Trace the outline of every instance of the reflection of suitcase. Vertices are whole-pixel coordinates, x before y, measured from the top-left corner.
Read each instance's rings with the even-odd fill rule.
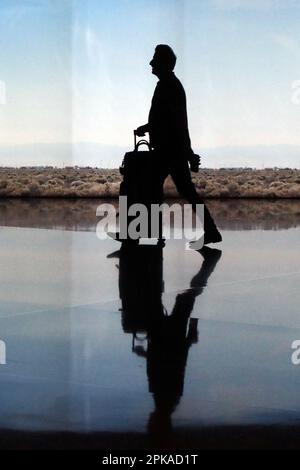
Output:
[[[142,245],[143,246],[123,247],[120,251],[119,276],[119,292],[122,303],[122,325],[124,333],[143,334],[147,334],[149,328],[156,318],[160,319],[164,314],[165,310],[162,303],[162,294],[164,289],[163,272],[163,252],[162,247]]]
[[[163,271],[163,251],[161,246],[138,246],[122,247],[120,251],[119,274],[119,292],[122,305],[122,326],[124,333],[132,333],[132,351],[140,356],[146,356],[148,347],[148,338],[151,333],[166,315],[166,311],[162,302],[162,294],[164,290]]]
[[[159,170],[158,165],[155,164],[156,156],[154,151],[150,147],[149,143],[143,139],[136,143],[136,136],[134,133],[135,141],[135,146],[133,151],[125,154],[120,171],[123,176],[123,180],[120,187],[120,196],[127,196],[127,207],[137,203],[145,205],[148,211],[148,237],[151,237],[151,222],[150,218],[151,212],[151,204],[161,204],[163,197],[163,187],[158,174]],[[162,216],[160,216],[159,230],[159,234],[152,234],[157,238],[161,238],[162,234]],[[149,151],[139,151],[140,145],[146,145]],[[128,217],[128,225],[134,217]]]

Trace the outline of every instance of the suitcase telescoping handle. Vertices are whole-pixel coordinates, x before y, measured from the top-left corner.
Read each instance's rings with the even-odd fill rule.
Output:
[[[139,146],[144,145],[146,145],[147,146],[149,151],[151,151],[151,148],[149,142],[145,139],[141,139],[141,140],[137,142],[137,139],[136,130],[134,130],[134,150],[137,151],[138,151]]]

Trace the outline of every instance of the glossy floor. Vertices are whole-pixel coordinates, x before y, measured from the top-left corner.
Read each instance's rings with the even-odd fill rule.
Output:
[[[188,446],[262,446],[268,433],[279,427],[286,440],[297,435],[300,422],[300,367],[292,363],[292,343],[300,338],[300,202],[277,202],[250,201],[212,202],[210,206],[222,231],[224,242],[217,247],[223,252],[207,249],[201,253],[186,250],[184,241],[168,240],[164,249],[151,246],[122,249],[114,240],[99,240],[95,233],[96,222],[95,209],[100,201],[28,201],[1,201],[0,258],[0,351],[7,364],[0,365],[0,423],[2,447],[72,447],[76,441],[76,447],[149,447],[149,441],[172,447]],[[261,426],[265,433],[258,438]]]

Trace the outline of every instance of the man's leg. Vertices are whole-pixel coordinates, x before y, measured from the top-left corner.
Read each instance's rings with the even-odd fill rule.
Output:
[[[196,204],[204,204],[204,229],[206,236],[206,242],[204,243],[209,243],[210,239],[218,241],[222,240],[215,223],[208,209],[201,198],[198,194],[192,181],[190,172],[188,162],[183,160],[184,161],[177,161],[172,164],[170,171],[171,176],[180,195],[186,199],[192,206],[193,209],[196,213]]]

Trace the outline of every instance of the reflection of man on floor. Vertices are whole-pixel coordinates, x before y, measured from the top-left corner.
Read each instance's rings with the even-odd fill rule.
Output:
[[[145,136],[145,132],[149,132],[150,144],[155,151],[157,177],[162,187],[166,177],[170,174],[180,195],[189,201],[195,211],[196,204],[205,204],[199,196],[192,181],[188,162],[194,158],[189,137],[185,90],[173,71],[176,61],[176,57],[172,49],[166,45],[158,45],[155,50],[154,56],[150,63],[152,67],[152,73],[159,78],[152,100],[148,123],[138,128],[135,133],[140,137]],[[222,238],[207,207],[204,205],[204,244],[220,242]]]
[[[185,371],[189,350],[192,344],[198,342],[197,319],[190,318],[194,305],[196,297],[201,294],[221,255],[221,251],[204,247],[200,252],[204,258],[200,271],[191,279],[190,288],[176,296],[175,304],[171,314],[161,319],[150,332],[147,359],[147,371],[149,383],[149,389],[153,394],[155,409],[149,419],[149,431],[162,434],[171,429],[171,415],[175,410],[183,394]]]
[[[136,345],[133,340],[133,352],[147,359],[147,371],[149,386],[149,391],[153,394],[155,409],[149,420],[149,432],[159,436],[171,430],[171,416],[179,402],[183,393],[185,370],[189,350],[192,344],[197,342],[197,319],[190,319],[196,297],[201,294],[222,253],[220,250],[216,250],[206,247],[199,251],[203,258],[201,269],[191,280],[190,288],[177,295],[174,307],[171,314],[167,315],[162,303],[163,277],[162,249],[156,246],[145,246],[127,247],[123,244],[118,256],[120,257],[119,274],[119,283],[120,297],[122,301],[122,323],[124,332],[132,332],[135,339],[139,333],[147,333],[147,346]]]

